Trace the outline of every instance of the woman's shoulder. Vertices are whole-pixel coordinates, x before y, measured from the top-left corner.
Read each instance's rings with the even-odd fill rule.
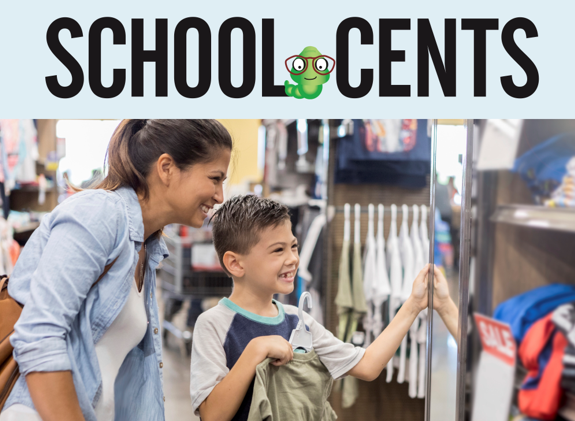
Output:
[[[118,202],[121,200],[119,195],[112,191],[108,191],[100,189],[87,189],[74,194],[66,199],[53,210],[62,210],[77,207],[89,207],[104,206],[108,211],[117,207],[118,207]]]
[[[107,191],[99,189],[92,189],[79,192],[66,199],[51,212],[48,219],[53,222],[72,217],[76,221],[108,224],[119,219],[124,212],[120,196],[111,191]]]

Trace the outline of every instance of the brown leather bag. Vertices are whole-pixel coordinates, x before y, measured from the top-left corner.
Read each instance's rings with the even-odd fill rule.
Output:
[[[18,366],[12,354],[13,348],[10,342],[10,338],[14,331],[14,326],[19,318],[23,308],[23,306],[12,298],[8,292],[8,285],[9,279],[5,274],[0,277],[0,410],[1,412],[20,374]],[[92,288],[100,281],[113,265],[117,259],[105,267],[104,271],[92,286]]]

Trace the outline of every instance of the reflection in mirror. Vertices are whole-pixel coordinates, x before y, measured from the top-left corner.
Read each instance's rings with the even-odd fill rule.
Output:
[[[434,291],[433,302],[434,310],[431,346],[431,385],[429,421],[456,421],[457,349],[457,323],[458,313],[457,309],[459,290],[459,273],[460,229],[463,181],[463,167],[466,139],[466,128],[463,120],[439,120],[436,133],[435,178],[435,207],[433,211],[434,240],[433,263],[437,266],[434,275]]]

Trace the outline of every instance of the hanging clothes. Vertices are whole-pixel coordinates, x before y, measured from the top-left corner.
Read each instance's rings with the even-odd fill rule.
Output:
[[[350,274],[350,263],[349,259],[350,247],[350,243],[349,239],[344,239],[342,246],[342,250],[340,260],[338,276],[338,290],[335,301],[339,318],[338,329],[338,338],[345,342],[347,339],[347,332],[352,316],[354,302],[352,294]]]
[[[335,421],[337,417],[328,400],[332,388],[333,378],[314,350],[307,353],[294,353],[293,360],[287,364],[277,367],[272,364],[273,359],[267,359],[257,366],[248,421],[270,421],[291,420],[314,421]]]
[[[363,289],[363,279],[360,234],[360,218],[361,210],[360,205],[356,204],[354,213],[355,218],[354,231],[353,265],[352,280],[353,310],[351,321],[351,325],[345,342],[349,342],[357,328],[358,322],[367,312],[366,300]],[[357,379],[351,376],[343,380],[342,405],[346,409],[354,405],[359,393]]]
[[[390,264],[390,280],[391,294],[388,302],[389,318],[390,322],[392,320],[401,304],[401,296],[403,279],[402,270],[402,263],[400,255],[399,244],[397,236],[397,206],[393,203],[391,206],[391,220],[390,231],[387,243],[387,251]],[[395,356],[392,356],[387,366],[387,374],[386,381],[389,383],[392,379],[394,368],[394,362]]]
[[[418,383],[418,387],[417,398],[425,398],[426,382],[426,352],[427,330],[427,308],[422,313],[421,323],[420,328],[418,333],[419,353],[419,364]]]
[[[375,120],[353,120],[353,133],[340,139],[338,145],[334,176],[334,183],[352,184],[373,183],[395,185],[407,188],[422,188],[428,185],[427,177],[430,171],[431,141],[427,128],[427,120],[404,120],[399,130],[399,138],[396,133],[389,136],[390,132],[397,133],[396,128],[386,120],[379,120],[375,123],[370,123]],[[396,150],[385,152],[384,148]]]
[[[373,297],[373,302],[374,310],[372,331],[374,338],[377,338],[384,328],[383,317],[383,305],[387,300],[391,292],[391,289],[387,269],[385,250],[384,227],[383,223],[384,209],[384,205],[378,205],[378,227],[376,243],[376,282]]]
[[[374,321],[373,314],[373,298],[375,293],[377,281],[377,256],[376,243],[374,235],[374,207],[371,203],[368,207],[368,230],[366,242],[363,276],[363,290],[366,301],[367,312],[363,320],[363,325],[365,332],[364,348],[367,348],[371,344],[373,325]]]
[[[409,210],[408,206],[404,204],[402,207],[402,222],[399,237],[399,246],[402,259],[403,273],[403,277],[401,297],[401,301],[405,302],[410,295],[414,276],[413,272],[414,264],[413,248],[409,234],[408,225]],[[400,348],[400,356],[399,369],[397,381],[402,384],[405,379],[406,371],[407,347],[408,342],[407,335],[403,339]]]

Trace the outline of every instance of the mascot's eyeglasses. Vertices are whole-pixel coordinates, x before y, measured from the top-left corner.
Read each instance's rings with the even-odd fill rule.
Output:
[[[315,72],[321,75],[326,75],[331,73],[335,68],[335,59],[325,55],[321,55],[316,57],[306,57],[298,55],[294,55],[285,60],[286,69],[293,75],[302,75],[308,68],[309,60],[312,60],[312,67]],[[292,60],[290,67],[290,60]]]

